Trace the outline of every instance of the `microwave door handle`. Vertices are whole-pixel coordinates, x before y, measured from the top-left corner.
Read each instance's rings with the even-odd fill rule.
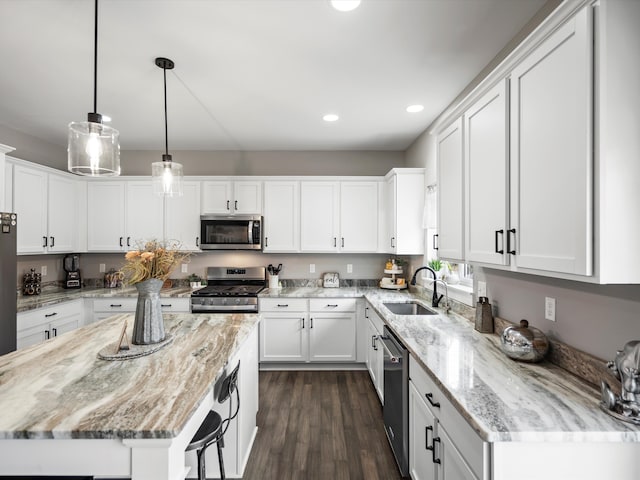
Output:
[[[252,239],[253,225],[253,221],[251,220],[249,221],[248,222],[247,239],[247,243],[249,244],[253,244]]]

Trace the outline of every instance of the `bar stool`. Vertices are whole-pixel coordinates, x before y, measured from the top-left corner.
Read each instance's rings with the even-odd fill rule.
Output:
[[[237,389],[238,375],[240,363],[238,363],[231,373],[217,382],[214,388],[214,395],[216,395],[218,403],[222,404],[229,398],[229,416],[223,420],[220,414],[211,409],[187,447],[185,451],[197,450],[198,476],[198,480],[206,480],[206,476],[205,453],[207,448],[216,442],[220,471],[221,479],[225,480],[225,475],[222,449],[224,446],[224,435],[228,428],[230,423],[238,414],[240,401],[238,387]],[[236,409],[232,415],[232,403],[231,395],[235,392],[236,399]]]

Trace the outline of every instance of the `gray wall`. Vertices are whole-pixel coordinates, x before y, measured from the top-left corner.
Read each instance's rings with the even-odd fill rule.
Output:
[[[61,170],[67,170],[67,157],[66,146],[61,146],[47,142],[30,135],[15,130],[6,126],[0,125],[0,143],[17,149],[9,154],[11,156]]]

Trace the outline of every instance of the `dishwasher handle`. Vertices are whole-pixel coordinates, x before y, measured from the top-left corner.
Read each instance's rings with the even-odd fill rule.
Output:
[[[384,348],[384,349],[389,356],[389,361],[392,363],[400,363],[401,361],[402,356],[397,354],[399,352],[394,352],[390,349],[388,344],[386,343],[390,341],[390,339],[388,336],[384,335],[380,335],[379,337],[381,341],[381,343]]]

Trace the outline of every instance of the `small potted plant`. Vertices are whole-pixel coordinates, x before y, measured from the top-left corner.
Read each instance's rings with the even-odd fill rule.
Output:
[[[196,274],[190,274],[188,277],[189,282],[191,288],[199,288],[201,285],[201,277]]]
[[[441,270],[442,268],[442,264],[441,260],[437,259],[433,259],[428,262],[428,266],[433,270],[434,270],[436,274],[436,278],[441,278],[442,274]]]

